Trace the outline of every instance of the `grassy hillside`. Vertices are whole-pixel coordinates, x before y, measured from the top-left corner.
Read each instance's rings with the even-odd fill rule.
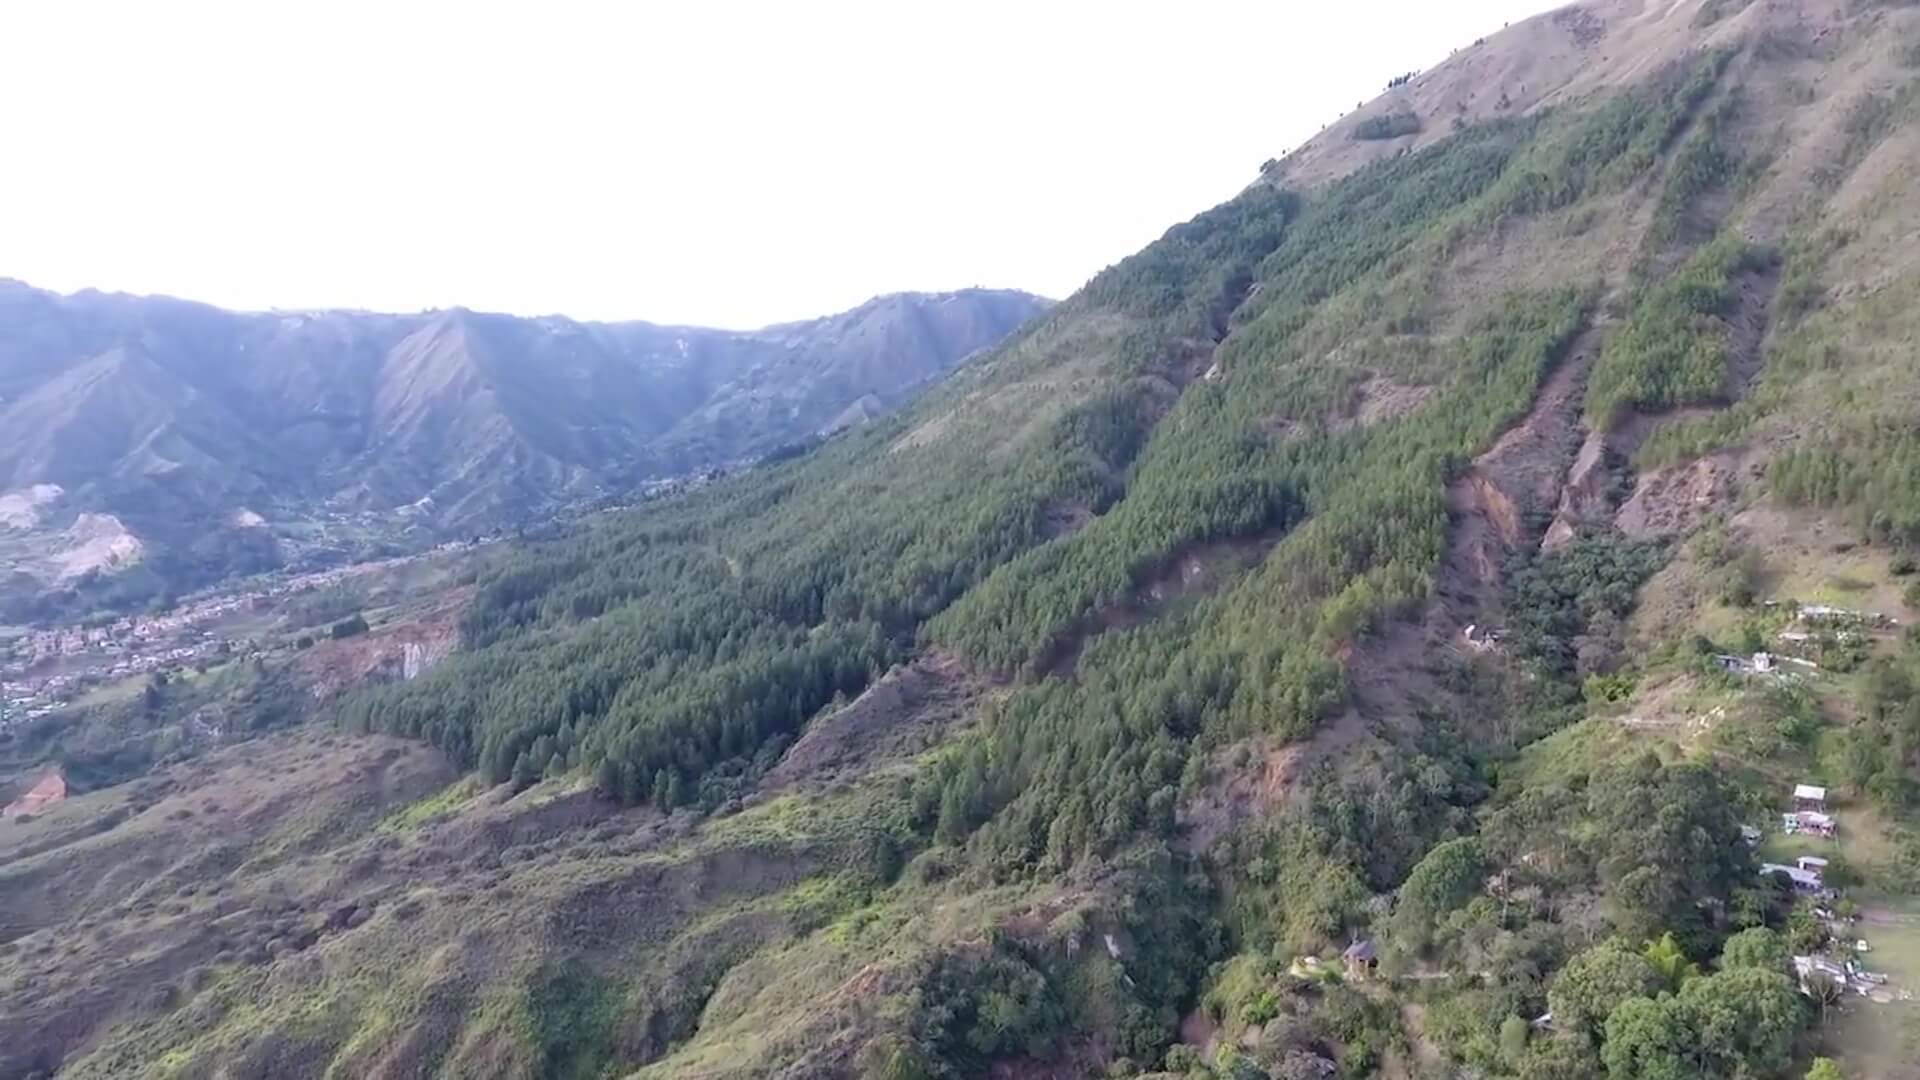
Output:
[[[91,981],[125,912],[9,901],[10,966],[64,995],[6,1067],[61,1064],[71,1075],[676,1076],[1804,1076],[1821,1054],[1850,1076],[1911,1076],[1912,1001],[1818,1003],[1798,991],[1786,958],[1865,936],[1897,986],[1920,988],[1908,939],[1920,865],[1920,589],[1916,589],[1912,244],[1920,11],[1830,0],[1603,0],[1519,25],[1406,82],[1280,162],[1238,197],[1171,231],[897,414],[779,464],[510,557],[483,577],[456,656],[421,678],[345,701],[327,761],[428,743],[471,777],[429,794],[403,785],[324,828],[267,821],[209,876],[243,898],[219,910],[188,896],[164,925],[213,944],[153,963],[177,992],[146,1002]],[[187,831],[113,813],[102,791],[41,849],[0,857],[29,899],[98,868],[128,819],[165,834],[171,867],[211,866]],[[1799,781],[1831,789],[1842,835],[1819,849],[1779,834],[1779,811]],[[1811,850],[1832,855],[1833,919],[1758,866]],[[1818,666],[1740,673],[1721,660],[1774,649]],[[254,761],[207,763],[199,784],[256,783]],[[1801,604],[1886,614],[1828,626]]]

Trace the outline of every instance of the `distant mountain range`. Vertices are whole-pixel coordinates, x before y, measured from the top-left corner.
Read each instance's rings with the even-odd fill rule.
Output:
[[[838,315],[750,332],[485,314],[460,309],[405,315],[344,311],[240,313],[173,299],[84,292],[68,296],[0,280],[0,505],[0,533],[45,521],[69,528],[80,513],[112,515],[147,548],[207,543],[210,534],[295,524],[326,517],[404,514],[415,527],[437,533],[490,528],[629,491],[644,481],[749,459],[884,413],[1049,306],[1041,297],[998,289],[886,295]],[[0,574],[32,569],[0,547]]]

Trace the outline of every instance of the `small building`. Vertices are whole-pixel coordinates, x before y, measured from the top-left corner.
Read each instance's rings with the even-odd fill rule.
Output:
[[[1793,794],[1795,809],[1801,811],[1811,811],[1824,813],[1826,809],[1827,790],[1823,787],[1804,783],[1796,785]]]
[[[1371,939],[1359,939],[1350,944],[1342,955],[1349,978],[1363,981],[1371,976],[1377,969],[1378,965],[1377,951]]]
[[[1787,835],[1809,835],[1831,840],[1837,834],[1837,821],[1832,815],[1813,811],[1797,811],[1781,815],[1783,830]]]
[[[1827,858],[1814,856],[1801,856],[1796,861],[1796,866],[1804,871],[1823,875],[1830,863]]]
[[[1841,987],[1847,986],[1850,978],[1846,968],[1823,957],[1806,955],[1797,955],[1791,958],[1802,993],[1811,995],[1810,982],[1815,975],[1823,976]]]
[[[1821,895],[1826,893],[1822,877],[1818,872],[1806,870],[1799,867],[1782,864],[1765,863],[1761,865],[1759,872],[1763,879],[1772,879],[1778,876],[1786,876],[1795,892],[1810,895]]]
[[[1501,630],[1482,627],[1477,624],[1470,624],[1463,629],[1463,638],[1468,647],[1478,652],[1489,652],[1498,649],[1504,636]]]
[[[1761,651],[1748,656],[1723,654],[1715,656],[1715,661],[1721,669],[1731,674],[1748,677],[1774,675],[1778,670],[1779,665],[1785,658],[1777,656],[1769,652]]]

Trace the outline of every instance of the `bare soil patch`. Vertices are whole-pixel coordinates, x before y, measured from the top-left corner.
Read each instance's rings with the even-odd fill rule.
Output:
[[[986,683],[970,675],[956,658],[936,653],[893,669],[847,705],[816,718],[760,784],[761,791],[770,793],[801,783],[830,783],[841,777],[862,774],[882,763],[903,760],[932,748],[973,717],[987,690]]]
[[[1429,400],[1435,392],[1435,387],[1403,384],[1381,376],[1374,376],[1357,387],[1348,414],[1335,420],[1331,428],[1336,431],[1358,428],[1364,429],[1405,416]]]
[[[1243,821],[1265,816],[1284,805],[1308,750],[1304,744],[1275,745],[1260,737],[1217,749],[1208,761],[1210,781],[1178,808],[1177,821],[1181,829],[1181,845],[1190,851],[1204,852]]]
[[[1135,626],[1149,621],[1174,602],[1210,591],[1240,572],[1260,562],[1285,533],[1276,529],[1249,536],[1221,539],[1185,545],[1123,599],[1088,614],[1056,638],[1049,650],[1033,664],[1033,672],[1042,677],[1072,677],[1087,646],[1102,634]]]
[[[448,589],[423,608],[360,636],[337,640],[320,640],[296,659],[295,666],[317,700],[330,700],[351,689],[371,683],[408,681],[419,676],[449,656],[460,643],[459,620],[476,593],[473,585]]]

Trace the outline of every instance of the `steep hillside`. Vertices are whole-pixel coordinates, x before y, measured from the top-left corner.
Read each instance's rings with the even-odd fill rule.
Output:
[[[406,527],[433,537],[521,523],[571,506],[634,494],[641,483],[752,459],[894,408],[970,354],[996,343],[1046,305],[1025,293],[982,291],[884,296],[843,315],[749,333],[447,312],[407,317],[344,312],[236,314],[184,302],[89,293],[64,297],[5,282],[0,296],[0,498],[57,485],[64,495],[37,516],[70,520],[77,512],[111,513],[147,545],[170,585],[194,584],[217,572],[254,570],[276,559],[270,540],[295,548],[398,540]],[[47,583],[38,565],[1,552],[0,580],[18,570]]]
[[[1594,0],[1491,35],[1336,125],[897,412],[804,455],[505,556],[481,575],[456,654],[417,679],[346,698],[327,754],[288,737],[143,787],[137,814],[109,789],[71,800],[0,847],[6,983],[3,1071],[188,1076],[1528,1077],[1915,1076],[1920,1010],[1920,376],[1912,362],[1920,286],[1920,7],[1855,0]],[[195,841],[181,791],[271,784],[301,756],[360,763],[402,735],[473,774],[424,798],[407,788],[290,828],[267,815],[225,847]],[[154,891],[128,900],[101,886],[128,837],[148,837]]]

